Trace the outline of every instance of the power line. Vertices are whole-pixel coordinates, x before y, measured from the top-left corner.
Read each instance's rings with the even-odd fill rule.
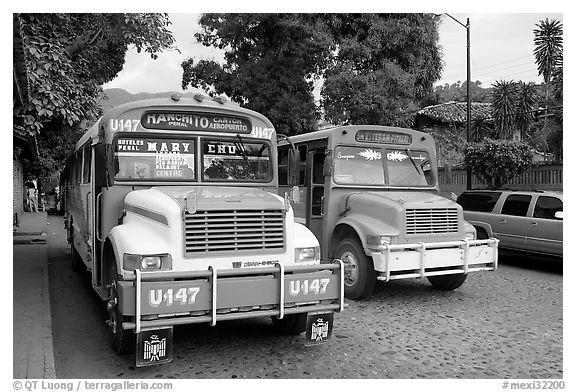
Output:
[[[510,63],[510,62],[525,58],[532,57],[532,55],[526,55],[528,56],[524,56],[509,60],[496,63],[486,66],[475,68],[477,67],[472,67],[472,71],[476,71],[499,66],[503,64]],[[454,74],[447,76],[444,78],[450,79],[458,76],[458,77],[463,75],[461,74]],[[519,66],[531,63],[533,62],[525,62],[509,67],[503,69],[505,69],[512,68],[516,66]]]
[[[528,56],[524,56],[520,57],[510,60],[492,64],[493,65],[490,65],[478,68],[476,69],[482,69],[489,68],[504,64],[512,62],[516,60],[524,59],[525,58],[532,57],[532,55],[526,55]]]

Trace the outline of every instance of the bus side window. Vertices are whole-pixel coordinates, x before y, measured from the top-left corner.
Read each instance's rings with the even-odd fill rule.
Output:
[[[312,176],[312,184],[324,184],[325,180],[323,173],[324,166],[325,150],[314,151],[313,161]]]
[[[91,154],[92,156],[91,151],[92,152],[90,144],[88,144],[84,147],[83,152],[83,171],[82,182],[85,184],[90,182],[90,176]]]
[[[72,182],[73,184],[77,184],[81,182],[82,168],[82,152],[80,149],[75,155],[72,164],[72,171],[73,169],[72,178]]]
[[[323,211],[322,207],[324,192],[324,186],[325,178],[323,174],[324,162],[325,154],[325,150],[317,150],[313,151],[312,166],[312,191],[311,198],[312,196],[311,211],[312,215],[317,216],[323,215]]]
[[[278,154],[278,177],[279,185],[288,185],[288,152],[289,146],[285,146],[279,149]]]
[[[300,171],[299,186],[306,186],[306,168],[307,150],[307,146],[305,145],[299,145],[298,148],[300,151]]]

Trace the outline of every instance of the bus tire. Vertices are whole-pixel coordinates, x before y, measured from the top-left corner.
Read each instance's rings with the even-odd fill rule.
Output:
[[[350,237],[345,237],[338,245],[335,252],[335,257],[344,263],[344,289],[345,297],[351,299],[356,300],[365,298],[373,291],[376,281],[376,274],[374,268],[372,259],[365,254],[362,246],[356,238]]]
[[[286,335],[296,335],[306,331],[307,313],[300,313],[298,314],[292,314],[286,315],[281,319],[275,318],[277,317],[272,317],[273,325],[275,331],[281,334]]]
[[[118,354],[123,354],[134,350],[135,342],[135,333],[131,330],[126,330],[122,328],[122,323],[126,320],[118,308],[118,293],[117,289],[118,285],[117,271],[115,263],[113,259],[110,265],[108,279],[109,277],[109,301],[107,306],[109,319],[108,322],[111,347]]]
[[[72,241],[70,246],[71,248],[71,267],[74,272],[80,272],[82,271],[84,266],[83,262],[79,253],[76,249]]]
[[[441,275],[431,276],[426,277],[434,288],[447,291],[456,289],[460,287],[465,281],[468,274],[460,274]]]

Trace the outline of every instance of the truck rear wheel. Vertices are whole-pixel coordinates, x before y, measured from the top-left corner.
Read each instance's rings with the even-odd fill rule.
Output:
[[[449,275],[444,275],[428,276],[427,278],[434,288],[441,290],[453,290],[459,288],[465,281],[467,277],[467,274],[451,274]]]
[[[345,297],[351,299],[355,300],[364,298],[370,294],[374,288],[376,280],[376,274],[374,270],[373,262],[371,258],[366,256],[360,243],[355,238],[347,237],[340,242],[337,247],[335,253],[335,257],[343,261],[344,265],[344,289]]]
[[[111,346],[116,353],[121,354],[132,351],[135,344],[135,336],[133,330],[126,330],[122,328],[122,323],[126,320],[118,308],[118,293],[117,289],[118,285],[117,272],[115,261],[112,260],[109,270],[109,301],[107,305],[109,318],[108,323],[109,325]]]
[[[281,319],[274,317],[272,317],[273,324],[274,328],[278,333],[286,335],[294,335],[299,334],[305,331],[306,329],[307,313],[301,313],[299,314],[292,314],[286,315]]]

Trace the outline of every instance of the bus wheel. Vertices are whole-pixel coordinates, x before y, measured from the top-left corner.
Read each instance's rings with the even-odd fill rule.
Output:
[[[292,314],[286,315],[281,319],[275,318],[277,317],[272,317],[273,325],[275,330],[279,333],[285,335],[294,335],[299,334],[305,331],[306,329],[307,313],[301,313],[297,314]]]
[[[135,340],[135,336],[132,330],[124,330],[122,327],[122,323],[126,320],[118,308],[118,295],[117,286],[118,288],[117,272],[114,260],[112,260],[109,276],[110,281],[109,288],[109,300],[107,304],[107,308],[109,317],[108,323],[110,332],[110,339],[111,345],[114,351],[119,354],[130,352],[133,348]]]
[[[78,272],[82,271],[84,265],[80,255],[79,254],[72,242],[70,246],[71,246],[71,258],[72,260],[71,265],[72,269],[74,272]]]
[[[338,245],[335,252],[335,257],[342,260],[344,265],[344,286],[345,297],[353,300],[365,298],[372,292],[375,286],[376,278],[372,259],[366,256],[360,243],[354,238],[348,237],[341,241]]]
[[[427,278],[433,287],[440,290],[453,290],[460,287],[465,281],[467,277],[467,274],[451,274],[449,275],[444,275],[428,276]]]

